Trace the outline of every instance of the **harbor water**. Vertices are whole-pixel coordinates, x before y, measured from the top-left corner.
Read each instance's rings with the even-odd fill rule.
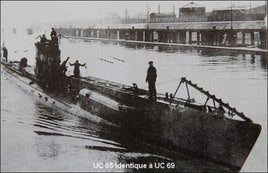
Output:
[[[1,171],[132,171],[136,168],[129,169],[118,167],[98,169],[93,167],[98,163],[139,163],[162,162],[176,165],[173,171],[191,171],[191,168],[185,169],[191,161],[195,163],[194,159],[187,159],[162,152],[130,137],[116,128],[100,122],[96,116],[92,115],[92,120],[83,119],[76,115],[48,107],[37,99],[32,97],[21,89],[15,78],[9,76],[1,70]],[[252,171],[256,172],[267,171],[267,65],[258,57],[252,59],[248,54],[245,58],[240,55],[232,56],[226,55],[210,56],[202,55],[198,52],[182,51],[154,46],[149,48],[142,45],[126,45],[114,43],[107,43],[94,41],[72,40],[60,38],[61,57],[62,61],[69,57],[72,64],[76,59],[81,63],[86,63],[86,67],[81,67],[81,76],[93,76],[129,85],[136,83],[138,87],[148,89],[145,79],[149,61],[153,61],[157,71],[157,79],[156,86],[157,92],[163,93],[168,92],[173,94],[179,83],[181,77],[185,77],[221,99],[241,111],[256,123],[262,125],[262,131],[248,158],[241,170],[247,172]],[[25,29],[17,30],[17,34],[7,30],[1,31],[1,44],[7,46],[10,61],[19,60],[25,56],[28,60],[28,64],[35,65],[35,52],[34,43],[40,40],[35,37],[43,33],[35,31],[33,35],[27,35]],[[206,102],[204,98],[196,92],[192,91],[190,96],[201,102]],[[186,94],[183,88],[177,96],[185,98]],[[72,76],[73,68],[69,66],[67,74]],[[202,167],[202,163],[196,162],[196,169]],[[77,107],[77,115],[81,109]]]

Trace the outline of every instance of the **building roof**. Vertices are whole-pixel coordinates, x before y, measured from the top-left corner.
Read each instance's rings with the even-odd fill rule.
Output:
[[[205,7],[201,5],[193,2],[187,4],[183,7],[181,8],[200,8]]]
[[[167,16],[165,17],[170,16],[176,16],[176,13],[151,13],[150,16],[163,17],[164,17]]]
[[[171,23],[149,23],[148,25],[149,29],[166,29],[168,25],[169,29],[183,30],[207,30],[212,29],[215,25],[217,30],[227,30],[231,28],[231,22],[229,21],[216,21],[214,22],[191,22]],[[242,30],[251,29],[255,30],[266,29],[265,21],[263,20],[261,21],[233,21],[232,24],[232,28],[235,30]],[[96,28],[106,28],[109,26],[110,29],[126,29],[134,27],[136,29],[143,29],[147,28],[147,24],[138,23],[136,24],[126,24],[108,25],[96,26]]]

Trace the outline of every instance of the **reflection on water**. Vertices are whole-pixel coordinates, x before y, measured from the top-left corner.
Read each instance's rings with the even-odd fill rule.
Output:
[[[187,156],[171,153],[150,145],[129,135],[128,133],[95,121],[90,121],[57,109],[47,107],[37,100],[24,93],[10,77],[1,74],[1,149],[2,153],[1,164],[3,171],[122,171],[137,171],[137,169],[124,169],[114,168],[94,169],[92,164],[101,162],[110,163],[167,163],[174,162],[177,167],[171,171],[184,171],[214,169],[213,165]],[[158,72],[158,76],[156,86],[158,91],[162,93],[168,92],[173,93],[178,84],[180,77],[184,76],[208,90],[245,113],[254,121],[262,125],[262,132],[244,166],[241,171],[266,171],[267,159],[266,151],[267,137],[267,84],[267,59],[256,56],[253,61],[250,55],[225,55],[215,56],[185,49],[165,46],[134,44],[102,43],[93,41],[79,42],[61,39],[62,60],[70,56],[70,63],[78,59],[81,63],[87,62],[87,68],[80,68],[83,76],[90,75],[117,82],[128,84],[137,83],[138,87],[147,89],[145,78],[148,60],[153,60]],[[11,60],[17,60],[25,56],[29,59],[29,64],[34,64],[35,51],[33,45],[35,36],[26,36],[21,39],[17,38],[19,34],[15,36],[6,37],[5,43],[9,50]],[[68,74],[72,74],[72,68],[68,66]],[[183,97],[183,92],[178,94]],[[193,97],[199,97],[194,93]],[[155,171],[161,169],[151,169]]]
[[[177,53],[194,52],[192,51],[200,53],[202,56],[207,57],[230,56],[228,57],[239,57],[240,60],[242,56],[242,59],[245,60],[246,56],[251,56],[251,63],[254,64],[255,62],[256,57],[259,59],[263,68],[267,68],[267,59],[268,57],[265,56],[265,54],[259,55],[250,55],[242,54],[237,52],[233,52],[224,50],[213,50],[209,49],[197,50],[192,50],[192,48],[190,46],[189,48],[185,47],[180,47],[165,45],[142,44],[138,43],[113,43],[115,45],[121,45],[125,47],[127,50],[128,48],[135,49],[141,49],[152,50],[160,52],[169,53]],[[102,41],[101,44],[103,45],[108,44],[112,44],[106,41]],[[88,41],[83,41],[86,42]]]
[[[54,139],[49,139],[41,137],[37,137],[36,140],[35,147],[37,154],[41,157],[46,160],[49,159],[53,160],[57,159],[57,157],[61,151],[61,145]]]

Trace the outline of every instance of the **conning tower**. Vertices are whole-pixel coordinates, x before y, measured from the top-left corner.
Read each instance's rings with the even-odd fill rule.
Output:
[[[59,87],[60,76],[59,69],[61,60],[60,57],[61,52],[58,45],[58,40],[42,40],[42,38],[40,42],[35,43],[36,49],[36,58],[35,73],[38,79],[41,83],[44,86],[51,89],[55,89],[55,88]]]

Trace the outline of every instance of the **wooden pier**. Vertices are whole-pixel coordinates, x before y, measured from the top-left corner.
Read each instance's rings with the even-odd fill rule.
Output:
[[[67,36],[63,35],[64,38],[71,39],[79,39],[88,40],[103,41],[108,42],[127,43],[140,44],[149,45],[153,45],[157,46],[159,45],[170,46],[174,47],[190,49],[201,50],[209,50],[213,51],[217,50],[233,52],[242,54],[261,55],[266,55],[267,58],[268,51],[263,49],[256,48],[240,47],[229,47],[215,46],[195,45],[189,44],[169,43],[156,42],[136,41],[132,40],[116,39],[99,38],[87,37]]]
[[[263,55],[267,54],[267,27],[264,20],[258,21],[223,21],[201,22],[162,23],[145,23],[123,24],[104,24],[86,28],[57,28],[57,32],[60,34],[70,38],[78,38],[92,40],[98,40],[114,42],[143,44],[147,45],[170,46],[181,48],[201,50],[204,52],[207,50],[219,50],[223,52],[227,51],[236,53],[256,55]],[[257,48],[251,48],[253,47],[259,47]]]

